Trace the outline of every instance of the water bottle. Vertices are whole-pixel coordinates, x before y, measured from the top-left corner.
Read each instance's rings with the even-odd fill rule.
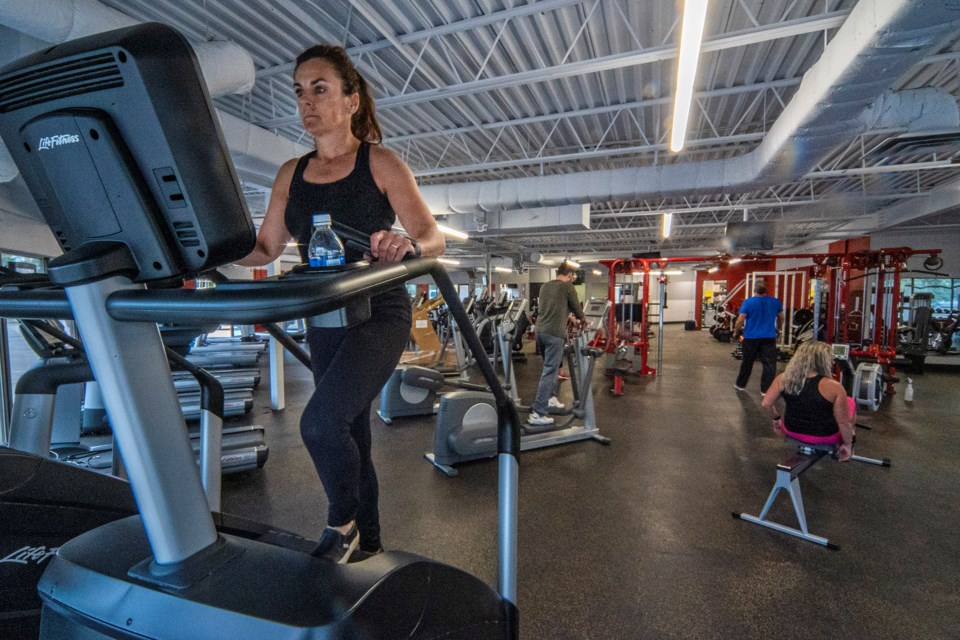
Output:
[[[344,246],[331,228],[331,219],[329,214],[323,213],[313,214],[313,232],[308,247],[308,258],[310,267],[324,267],[344,265]]]
[[[912,402],[914,399],[914,391],[912,382],[912,378],[907,378],[907,385],[904,394],[904,402]]]

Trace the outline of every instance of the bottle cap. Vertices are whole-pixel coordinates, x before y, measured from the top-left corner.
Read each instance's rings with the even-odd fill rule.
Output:
[[[329,224],[331,221],[330,215],[327,213],[315,213],[313,216],[313,224]]]

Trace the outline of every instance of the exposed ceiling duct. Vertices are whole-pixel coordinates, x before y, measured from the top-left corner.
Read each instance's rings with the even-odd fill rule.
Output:
[[[0,25],[4,25],[44,43],[58,43],[106,31],[138,24],[138,21],[95,0],[0,0]],[[255,70],[252,58],[247,51],[231,42],[222,41],[191,42],[211,96],[248,92],[255,84]],[[9,182],[19,174],[7,150],[0,141],[0,183]],[[9,60],[25,54],[29,51],[8,51]]]
[[[246,182],[266,188],[271,187],[281,165],[289,159],[304,155],[313,149],[276,135],[264,129],[217,109],[223,133],[239,176]]]
[[[810,171],[827,152],[869,130],[881,128],[916,130],[955,128],[959,125],[956,100],[937,91],[890,93],[887,89],[960,25],[960,5],[952,0],[860,0],[814,66],[805,74],[797,92],[756,150],[732,159],[505,180],[423,186],[420,191],[434,213],[477,213],[598,202],[638,200],[648,197],[701,193],[731,193],[797,180]]]
[[[0,0],[0,23],[49,43],[59,43],[102,32],[138,24],[138,21],[95,0],[33,0],[26,2],[19,0]],[[214,96],[230,93],[247,93],[255,84],[255,71],[252,58],[246,50],[230,42],[223,41],[191,42],[197,56],[210,94]]]

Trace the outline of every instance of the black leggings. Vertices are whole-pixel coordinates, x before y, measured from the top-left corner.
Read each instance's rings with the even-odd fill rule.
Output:
[[[410,330],[410,304],[405,295],[401,301],[404,306],[393,309],[375,308],[371,320],[350,329],[308,329],[307,336],[316,388],[301,417],[300,430],[305,445],[312,458],[328,499],[327,526],[342,526],[356,519],[363,549],[372,550],[381,546],[378,504],[378,483],[371,456],[370,405],[395,368],[408,341]]]

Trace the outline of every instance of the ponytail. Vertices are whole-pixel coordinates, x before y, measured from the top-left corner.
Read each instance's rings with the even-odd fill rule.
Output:
[[[375,106],[367,82],[361,75],[357,72],[359,100],[357,112],[353,114],[351,121],[351,130],[354,136],[363,141],[374,144],[382,143],[382,133],[375,114]]]

